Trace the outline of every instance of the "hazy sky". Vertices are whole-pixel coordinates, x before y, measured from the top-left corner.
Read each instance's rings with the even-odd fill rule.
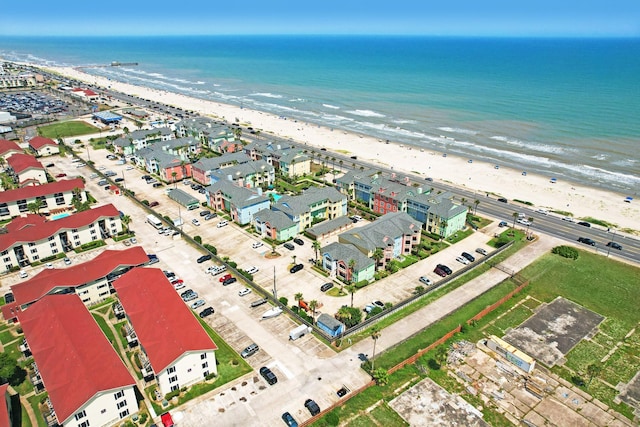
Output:
[[[223,34],[413,34],[436,35],[527,36],[640,36],[640,0],[359,0],[221,0],[148,1],[144,0],[68,1],[32,0],[26,3],[11,2],[3,8],[0,20],[0,35],[96,35]]]

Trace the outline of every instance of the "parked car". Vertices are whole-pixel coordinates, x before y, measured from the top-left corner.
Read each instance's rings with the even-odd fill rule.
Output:
[[[175,283],[173,283],[173,286],[175,290],[179,290],[185,288],[185,284],[181,281]]]
[[[53,163],[48,163],[50,164],[46,164],[45,167],[53,167],[56,165]]]
[[[66,257],[65,256],[64,260],[63,260],[65,265],[70,265],[72,262],[70,258]]]
[[[447,266],[443,264],[438,264],[437,266],[441,269],[448,275],[452,274],[452,270]]]
[[[60,174],[56,174],[55,177],[58,178],[65,177],[68,175],[65,173],[58,173]]]
[[[608,247],[610,247],[618,250],[622,250],[622,246],[619,244],[615,242],[609,242],[605,245]]]
[[[203,210],[199,212],[199,216],[201,217],[204,217],[210,214],[211,212],[207,210]]]
[[[288,249],[290,250],[294,250],[295,248],[291,243],[287,242],[283,244],[283,246]]]
[[[158,188],[163,186],[163,184],[158,182],[157,182],[153,184],[153,188]]]
[[[461,255],[462,256],[468,260],[469,262],[473,262],[475,261],[475,257],[471,255],[472,254],[466,252],[462,252]]]
[[[196,219],[192,219],[192,224],[196,226],[200,226],[200,222]]]
[[[9,292],[4,295],[5,303],[7,303],[7,304],[15,301],[15,298],[12,292]]]
[[[159,206],[159,202],[155,201],[154,201],[150,203],[149,206],[150,207],[154,207]]]
[[[455,260],[465,265],[467,265],[469,264],[469,260],[464,257],[460,256],[458,256]]]
[[[19,273],[19,277],[22,278],[26,278],[28,277],[28,273],[24,270],[21,270]]]
[[[224,227],[228,225],[228,221],[226,220],[222,220],[224,221],[220,221],[216,226],[218,228]]]
[[[215,313],[214,309],[211,307],[207,307],[199,313],[199,316],[202,318],[206,317]]]
[[[283,421],[290,427],[298,427],[298,423],[297,422],[289,412],[285,412],[282,416]]]
[[[183,297],[183,300],[186,302],[192,301],[193,300],[197,298],[199,298],[198,297],[197,293],[194,293],[190,294],[186,295],[188,296]]]
[[[301,239],[297,237],[293,239],[293,242],[300,246],[304,245],[304,241]]]
[[[421,276],[419,279],[419,281],[427,286],[432,286],[433,284],[434,283],[430,279],[425,276]]]
[[[234,276],[223,281],[222,284],[224,286],[226,286],[236,282],[237,280]]]
[[[119,182],[123,182],[124,180],[125,179],[121,177],[117,177],[119,178],[114,179],[114,182],[119,183]]]
[[[195,309],[194,310],[204,305],[205,305],[205,301],[202,299],[200,299],[191,304],[191,309]]]
[[[269,385],[273,385],[277,383],[277,381],[278,381],[276,376],[270,369],[266,367],[261,367],[263,368],[260,368],[259,372],[264,379],[266,380]]]
[[[191,294],[196,294],[194,293],[196,292],[191,289],[186,289],[188,290],[184,291],[180,294],[182,296],[180,297],[184,297],[187,296]]]
[[[578,224],[576,225],[580,225],[586,227],[591,227],[591,224],[588,222],[584,221],[580,221],[576,223]]]
[[[508,225],[509,224],[505,221],[501,221],[498,225],[500,227],[507,227]]]
[[[259,348],[257,344],[253,343],[252,343],[244,349],[241,353],[241,357],[246,358],[251,356],[259,351]]]
[[[238,295],[241,297],[245,296],[252,292],[251,289],[248,288],[244,288],[238,292]]]
[[[206,261],[211,260],[211,255],[207,254],[202,256],[197,259],[197,263],[202,263]]]
[[[312,416],[314,416],[320,413],[320,409],[316,402],[315,401],[311,399],[307,399],[304,404],[304,405],[309,411]]]
[[[218,216],[217,215],[216,213],[215,213],[211,213],[207,215],[203,218],[207,221],[212,219]]]
[[[377,301],[373,301],[372,304],[373,305],[376,307],[383,309],[385,309],[385,305],[382,301],[376,300]]]
[[[129,241],[133,244],[137,244],[137,239],[135,238],[130,238]]]
[[[474,251],[484,256],[487,256],[488,254],[488,253],[485,249],[481,248],[478,248]]]
[[[263,246],[263,243],[261,242],[255,242],[252,244],[252,248],[255,249]]]
[[[253,275],[254,274],[258,272],[260,270],[256,267],[254,266],[250,266],[247,270],[244,270],[248,273]]]
[[[219,278],[219,282],[223,282],[228,279],[232,278],[232,275],[231,274],[227,274]]]
[[[447,273],[439,267],[438,266],[433,270],[435,271],[433,272],[442,277],[446,277],[447,275]]]
[[[303,264],[296,264],[290,268],[290,273],[295,273],[303,269],[304,268]]]
[[[323,292],[325,292],[334,287],[333,283],[329,282],[328,282],[321,285],[320,290]]]
[[[578,239],[579,242],[593,246],[596,246],[596,242],[590,238],[580,237]]]

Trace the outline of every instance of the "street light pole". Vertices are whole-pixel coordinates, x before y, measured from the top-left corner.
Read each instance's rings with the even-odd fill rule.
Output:
[[[607,253],[607,257],[609,257],[609,255],[613,242],[614,244],[616,234],[616,230],[614,228],[613,235],[612,239],[608,247]]]

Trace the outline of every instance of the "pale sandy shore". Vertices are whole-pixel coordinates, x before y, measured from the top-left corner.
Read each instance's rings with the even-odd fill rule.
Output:
[[[128,84],[90,75],[73,68],[65,67],[55,67],[47,70],[84,82],[128,94],[197,112],[202,115],[224,119],[230,122],[238,121],[259,130],[315,147],[357,156],[358,160],[365,160],[401,171],[418,173],[425,177],[442,180],[474,192],[480,202],[488,193],[492,197],[498,196],[531,202],[537,207],[553,210],[570,212],[575,218],[591,217],[609,222],[622,229],[640,230],[640,200],[635,200],[631,203],[624,203],[625,195],[560,180],[554,184],[549,181],[551,177],[532,174],[522,175],[522,171],[503,167],[495,170],[494,165],[457,157],[425,149],[424,151],[394,143],[388,144],[375,138],[301,122],[289,117],[285,119],[272,114],[221,103],[190,97],[180,94]]]

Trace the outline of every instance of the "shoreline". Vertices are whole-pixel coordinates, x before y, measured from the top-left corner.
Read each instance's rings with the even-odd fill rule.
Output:
[[[571,213],[575,218],[593,218],[615,224],[617,228],[640,232],[640,205],[624,202],[626,195],[560,179],[555,183],[550,183],[550,177],[529,173],[524,177],[522,171],[503,166],[496,169],[494,165],[486,162],[476,161],[410,145],[383,141],[375,137],[322,126],[274,114],[162,90],[129,84],[86,73],[71,67],[45,67],[29,64],[34,67],[90,84],[161,103],[194,111],[203,116],[221,119],[231,123],[236,121],[260,130],[263,135],[274,135],[310,146],[344,154],[357,156],[358,160],[389,167],[400,172],[413,173],[439,180],[477,194],[480,201],[488,194],[532,203],[535,207]]]

